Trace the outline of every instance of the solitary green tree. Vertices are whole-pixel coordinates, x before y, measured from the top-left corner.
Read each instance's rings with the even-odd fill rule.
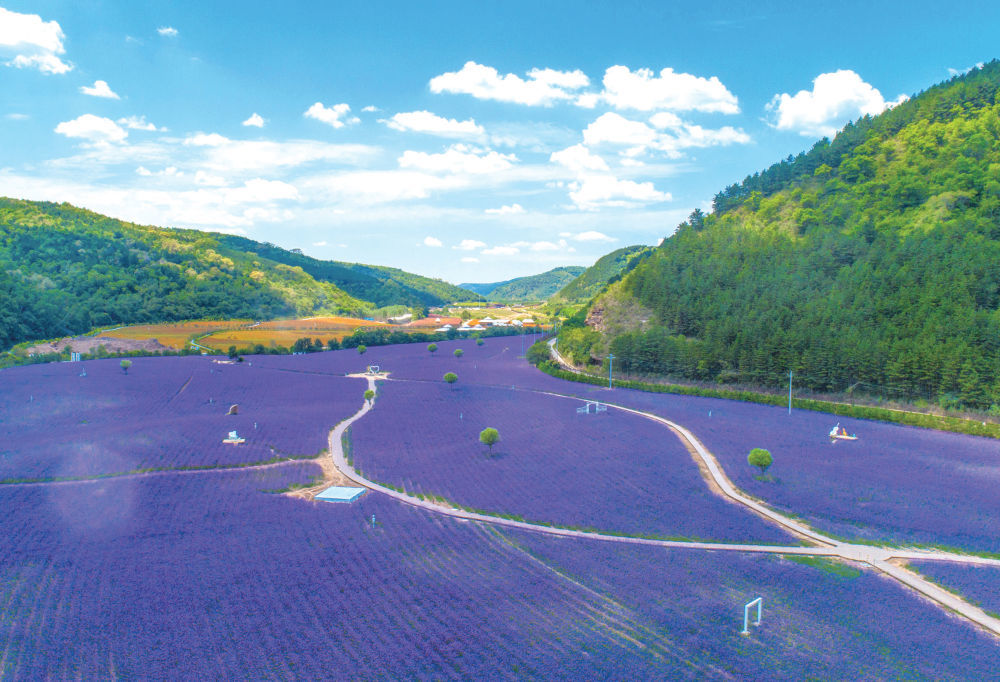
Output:
[[[456,358],[461,358],[464,353],[465,352],[461,349],[455,349],[453,353]]]
[[[432,354],[436,352],[438,347],[435,343],[432,343],[427,346],[427,350]]]
[[[450,385],[452,385],[456,382],[458,377],[455,373],[449,372],[443,375],[444,381]]]
[[[373,399],[375,395],[375,391],[371,389],[369,389],[365,391],[364,396],[365,400],[370,403]]]
[[[120,365],[124,373],[127,374],[129,369],[132,364],[131,360],[124,359],[120,361]]]
[[[490,450],[490,455],[492,452],[492,447],[500,440],[499,431],[495,428],[489,427],[480,432],[479,437],[480,441],[488,446]]]
[[[772,464],[773,460],[771,453],[768,450],[760,448],[753,448],[748,456],[748,462],[750,465],[758,467],[761,471],[761,475],[764,475],[768,467]]]
[[[481,346],[484,344],[484,340],[481,338],[477,338],[476,343],[477,346]]]
[[[235,359],[238,355],[237,349],[234,345],[229,347],[228,352],[228,357],[231,359]]]
[[[362,356],[366,351],[367,349],[365,345],[359,345],[357,346],[357,350]]]

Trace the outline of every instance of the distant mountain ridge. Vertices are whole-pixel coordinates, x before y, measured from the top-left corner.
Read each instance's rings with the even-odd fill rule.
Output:
[[[579,303],[588,301],[601,291],[608,283],[636,265],[639,260],[653,251],[653,247],[642,245],[636,245],[621,248],[602,257],[548,300],[551,302]]]
[[[192,230],[141,226],[64,204],[0,198],[0,350],[22,341],[80,334],[96,326],[209,318],[266,318],[328,314],[363,316],[385,305],[437,305],[474,295],[444,282],[385,267],[320,261],[292,251],[240,237]]]
[[[877,117],[865,117],[847,126],[838,135],[723,190],[716,196],[712,215],[695,211],[655,252],[600,296],[583,316],[564,325],[559,348],[579,359],[601,359],[610,350],[621,369],[727,382],[781,384],[792,370],[796,385],[823,391],[865,391],[892,397],[932,399],[942,405],[1000,409],[1000,62],[994,61],[927,90]]]
[[[516,278],[502,282],[461,284],[460,287],[470,290],[489,300],[532,301],[545,301],[582,273],[586,268],[579,266],[566,266],[555,268],[540,274]]]

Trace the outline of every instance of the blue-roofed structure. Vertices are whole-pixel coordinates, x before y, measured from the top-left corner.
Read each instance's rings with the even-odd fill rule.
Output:
[[[316,499],[331,502],[336,502],[349,503],[358,499],[366,492],[366,488],[358,487],[333,486],[324,490],[320,493],[316,495]]]

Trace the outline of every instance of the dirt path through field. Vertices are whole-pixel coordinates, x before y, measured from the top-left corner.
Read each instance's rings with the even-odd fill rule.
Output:
[[[995,636],[1000,638],[1000,620],[897,563],[893,560],[947,561],[1000,567],[1000,560],[935,550],[919,550],[871,546],[843,542],[829,537],[796,520],[770,508],[745,494],[733,485],[712,453],[687,428],[656,415],[616,405],[609,406],[659,423],[678,435],[699,458],[717,487],[726,497],[787,530],[816,544],[811,547],[677,541],[583,531],[518,521],[448,507],[436,502],[430,502],[383,486],[362,476],[346,460],[342,445],[343,434],[353,423],[366,415],[376,405],[376,401],[366,402],[358,412],[340,423],[330,433],[328,441],[332,460],[336,468],[346,479],[410,505],[456,518],[546,534],[628,544],[650,545],[673,549],[731,551],[831,557],[863,564],[909,588],[937,605],[964,618]],[[589,399],[543,391],[518,389],[586,403]],[[384,375],[351,375],[367,379],[370,390],[377,390],[375,381],[388,378]]]

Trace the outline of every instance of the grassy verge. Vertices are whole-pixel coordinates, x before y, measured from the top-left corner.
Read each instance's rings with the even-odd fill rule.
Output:
[[[954,417],[897,411],[878,407],[843,404],[811,399],[792,398],[792,407],[843,416],[905,425],[1000,439],[1000,424],[986,423]],[[787,406],[787,399],[783,396],[764,394],[750,391],[708,388],[671,384],[654,384],[631,380],[614,379],[613,386],[649,392],[717,398],[778,406]],[[540,370],[554,377],[575,382],[603,386],[607,385],[607,378],[567,371],[549,360],[537,365]]]

